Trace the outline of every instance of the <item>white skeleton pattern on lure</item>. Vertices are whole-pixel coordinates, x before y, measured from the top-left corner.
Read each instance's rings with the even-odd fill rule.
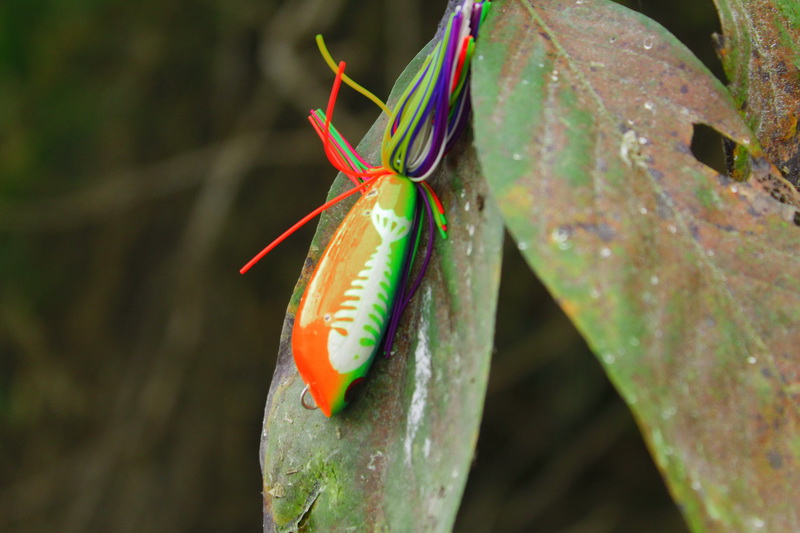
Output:
[[[345,299],[334,314],[328,338],[328,354],[331,365],[338,373],[345,374],[358,368],[369,360],[381,339],[384,324],[391,309],[391,296],[388,292],[392,285],[392,244],[406,236],[410,229],[411,221],[395,214],[394,209],[383,209],[376,203],[370,215],[372,224],[382,240],[345,293]]]

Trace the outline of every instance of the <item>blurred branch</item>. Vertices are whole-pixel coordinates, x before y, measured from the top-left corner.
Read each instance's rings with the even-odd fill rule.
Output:
[[[566,316],[561,312],[548,315],[544,322],[539,323],[534,331],[519,340],[512,346],[499,355],[494,363],[490,377],[488,394],[493,394],[509,389],[528,378],[549,361],[566,353],[578,343],[582,342],[574,327]]]
[[[421,28],[422,24],[420,14],[423,5],[417,0],[407,0],[401,3],[394,0],[385,0],[386,17],[394,27],[404,28],[403,39],[398,39],[395,33],[391,31],[382,32],[385,38],[386,57],[383,64],[386,85],[390,87],[394,84],[397,75],[417,52],[423,40]]]
[[[208,179],[208,168],[217,160],[224,160],[256,145],[260,149],[248,159],[251,169],[257,165],[303,165],[318,152],[306,142],[309,135],[307,128],[299,129],[271,137],[264,132],[245,134],[233,137],[223,142],[178,155],[161,163],[139,169],[118,171],[97,180],[97,184],[81,191],[53,199],[39,199],[26,202],[17,201],[0,207],[0,231],[25,232],[73,231],[84,225],[99,222],[111,216],[117,216],[137,206],[196,187]]]
[[[570,443],[551,459],[542,472],[531,484],[515,492],[504,507],[510,513],[498,522],[508,531],[521,531],[530,527],[545,510],[554,502],[559,501],[577,479],[588,467],[604,455],[630,424],[630,415],[626,407],[618,403],[612,403],[598,414],[576,434]]]
[[[309,48],[309,37],[327,27],[335,20],[343,5],[343,0],[303,0],[299,2],[288,2],[273,17],[262,33],[262,41],[259,51],[261,72],[274,86],[285,100],[292,104],[299,113],[306,114],[311,106],[323,105],[328,99],[327,90],[323,90],[320,83],[312,83],[316,79],[315,72],[329,73],[321,58],[316,62],[317,68],[312,68],[307,64],[307,59],[299,50]],[[339,123],[351,120],[345,109],[337,110]],[[332,74],[327,78],[332,80]]]

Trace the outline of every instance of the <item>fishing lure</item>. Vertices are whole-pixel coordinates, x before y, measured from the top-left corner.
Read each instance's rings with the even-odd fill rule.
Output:
[[[393,110],[344,74],[345,63],[335,64],[319,35],[317,41],[323,56],[336,75],[326,112],[314,109],[308,118],[322,141],[327,156],[332,165],[351,179],[355,187],[314,210],[259,253],[239,271],[243,273],[299,227],[335,203],[359,191],[363,193],[337,229],[315,268],[298,308],[292,334],[292,352],[301,377],[306,385],[300,400],[307,409],[317,407],[328,417],[342,410],[351,400],[355,389],[363,381],[376,354],[382,350],[388,357],[401,316],[420,284],[431,258],[435,227],[445,239],[447,227],[443,208],[433,189],[425,182],[465,128],[470,108],[469,87],[470,64],[478,31],[491,1],[466,0],[457,5],[441,30],[435,45]],[[390,116],[381,145],[381,165],[373,166],[360,156],[330,122],[342,80],[375,102]],[[417,276],[412,282],[410,273],[422,239],[424,220],[428,226],[427,247]],[[310,392],[314,405],[307,401],[306,394]]]

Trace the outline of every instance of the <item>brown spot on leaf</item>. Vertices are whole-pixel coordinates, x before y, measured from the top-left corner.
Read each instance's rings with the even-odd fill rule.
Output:
[[[783,468],[783,458],[781,454],[776,451],[772,450],[767,453],[767,458],[770,465],[773,469],[777,470]]]

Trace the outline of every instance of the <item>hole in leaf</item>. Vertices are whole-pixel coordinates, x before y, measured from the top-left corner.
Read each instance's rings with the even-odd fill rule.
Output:
[[[691,150],[693,154],[700,162],[722,174],[728,174],[724,149],[725,143],[731,141],[713,128],[703,124],[694,124],[694,131],[691,146]]]

